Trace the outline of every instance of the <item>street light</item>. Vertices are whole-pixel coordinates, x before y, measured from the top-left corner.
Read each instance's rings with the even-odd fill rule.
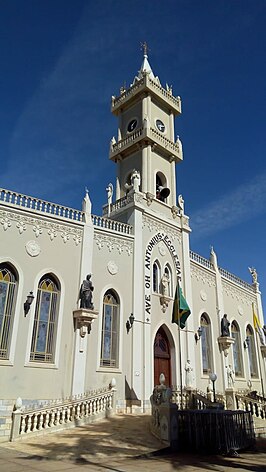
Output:
[[[217,379],[217,375],[215,373],[211,373],[209,376],[209,377],[213,384],[213,395],[214,403],[216,403],[215,387],[215,382]]]

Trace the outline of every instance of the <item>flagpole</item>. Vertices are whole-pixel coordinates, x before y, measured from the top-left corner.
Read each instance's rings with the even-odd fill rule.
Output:
[[[261,357],[260,344],[260,338],[258,343],[258,330],[257,332],[258,326],[256,327],[254,324],[255,334],[256,344],[256,348],[258,355],[259,366],[261,381],[262,392],[263,398],[265,397],[264,393],[264,389],[263,382],[264,384],[262,373],[261,362],[260,355]],[[255,311],[254,306],[254,302],[252,307],[253,309],[253,325],[254,323],[254,309]]]
[[[181,411],[183,408],[183,388],[182,369],[182,362],[181,343],[181,338],[180,331],[181,333],[180,321],[180,317],[178,317],[178,330],[179,348],[179,359],[180,377],[180,390],[181,398],[180,405]],[[179,289],[179,282],[177,278],[177,282],[178,294],[180,294]]]

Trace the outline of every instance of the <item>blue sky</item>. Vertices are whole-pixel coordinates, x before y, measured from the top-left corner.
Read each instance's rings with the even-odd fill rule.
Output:
[[[162,84],[173,84],[173,94],[182,96],[183,114],[176,121],[176,132],[183,142],[184,162],[177,166],[177,190],[184,196],[186,213],[191,217],[191,249],[208,258],[211,244],[217,252],[219,265],[251,283],[248,267],[256,266],[261,289],[266,297],[266,254],[265,243],[266,221],[266,165],[265,161],[266,75],[265,47],[266,41],[266,0],[149,0],[144,1],[96,0],[0,0],[0,37],[1,59],[0,92],[0,186],[80,209],[85,186],[89,188],[94,214],[101,214],[101,208],[106,200],[106,185],[110,181],[115,182],[115,165],[108,160],[109,143],[112,136],[116,134],[116,119],[110,113],[110,95],[118,95],[120,86],[125,82],[128,86],[140,67],[142,60],[140,43],[146,40],[150,48],[149,60],[155,74],[159,76]]]

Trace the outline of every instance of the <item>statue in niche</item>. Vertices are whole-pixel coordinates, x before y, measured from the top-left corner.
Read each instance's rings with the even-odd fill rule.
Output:
[[[221,336],[224,337],[229,337],[230,335],[229,329],[230,323],[227,318],[227,314],[224,314],[224,315],[221,321]]]
[[[169,276],[165,271],[164,274],[162,276],[161,283],[162,291],[162,295],[165,296],[169,296]]]
[[[193,369],[191,365],[190,360],[188,359],[185,366],[186,378],[186,385],[187,387],[191,387],[193,383]]]
[[[253,284],[257,284],[258,283],[257,272],[255,268],[253,267],[250,268],[249,266],[249,272],[251,273],[252,279]]]
[[[92,302],[92,293],[94,289],[91,279],[91,274],[88,274],[86,278],[82,283],[80,289],[79,295],[80,303],[80,308],[90,309],[93,310],[94,306]]]
[[[234,372],[231,366],[232,365],[228,365],[227,367],[226,365],[227,372],[228,388],[233,388],[234,386],[235,381]]]

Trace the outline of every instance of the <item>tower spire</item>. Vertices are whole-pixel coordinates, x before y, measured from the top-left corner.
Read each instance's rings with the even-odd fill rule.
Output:
[[[143,62],[140,70],[138,76],[139,80],[143,75],[143,73],[148,73],[150,77],[150,78],[155,79],[155,77],[152,70],[150,65],[148,61],[148,51],[149,49],[146,41],[145,40],[142,44],[141,42],[141,48],[143,51]]]

